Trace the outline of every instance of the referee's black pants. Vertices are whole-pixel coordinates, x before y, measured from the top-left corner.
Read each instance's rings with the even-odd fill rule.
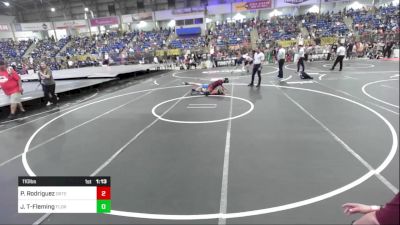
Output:
[[[285,59],[279,59],[278,63],[279,65],[279,69],[278,76],[279,78],[283,78],[283,66],[285,62]]]
[[[258,85],[262,84],[261,83],[261,64],[254,64],[253,67],[252,75],[251,84],[255,84],[254,83],[255,74],[257,73],[258,77]]]
[[[302,71],[303,73],[305,69],[304,62],[304,58],[302,57],[300,57],[297,63],[297,72],[299,72],[300,68],[301,65],[302,67]]]
[[[343,60],[345,56],[340,56],[342,55],[337,56],[337,57],[332,68],[333,71],[334,69],[338,62],[339,64],[340,62],[340,71],[342,70],[343,64]]]
[[[46,103],[50,102],[54,104],[57,104],[57,97],[55,93],[56,84],[47,85],[43,85],[42,83],[42,88],[43,90],[45,103],[43,104],[48,104]]]

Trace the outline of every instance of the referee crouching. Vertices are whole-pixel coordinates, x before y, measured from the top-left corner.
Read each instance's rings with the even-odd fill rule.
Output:
[[[255,54],[254,53],[253,67],[251,83],[247,86],[254,86],[254,80],[256,72],[258,75],[258,83],[256,87],[260,87],[261,83],[261,72],[262,68],[261,63],[265,60],[265,56],[263,52],[261,52],[259,48],[257,48]]]

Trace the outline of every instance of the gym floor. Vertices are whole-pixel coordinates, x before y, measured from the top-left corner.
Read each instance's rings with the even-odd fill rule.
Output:
[[[278,82],[276,65],[263,66],[262,88],[248,87],[250,75],[231,66],[210,69],[166,72],[125,88],[90,99],[34,119],[27,119],[0,127],[0,222],[7,224],[119,224],[123,223],[144,224],[348,224],[359,216],[345,216],[340,206],[347,201],[380,205],[390,200],[399,189],[399,163],[398,144],[399,122],[399,61],[352,60],[344,62],[343,71],[330,71],[331,62],[312,62],[306,64],[306,71],[315,79],[302,81],[295,71],[295,64],[285,65],[283,82]],[[49,176],[112,176],[112,214],[17,214],[17,177],[26,175]],[[190,96],[190,86],[181,85],[185,81],[209,83],[211,79],[229,77],[232,83],[226,84],[228,92],[225,96]]]

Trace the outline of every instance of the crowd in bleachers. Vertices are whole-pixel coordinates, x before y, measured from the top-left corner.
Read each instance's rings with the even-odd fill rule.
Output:
[[[356,32],[360,34],[366,32],[374,33],[393,32],[399,32],[399,27],[398,20],[399,8],[395,6],[389,5],[391,6],[385,7],[373,8],[372,10],[368,10],[364,8],[356,10],[350,9],[345,14],[353,19],[353,28]]]
[[[158,30],[148,31],[142,32],[136,31],[136,34],[133,41],[135,51],[143,51],[146,49],[160,49],[166,47],[166,42],[169,37],[171,30],[169,29],[162,29]]]
[[[127,47],[127,46],[132,40],[134,33],[130,32],[124,33],[125,34],[120,34],[116,32],[110,32],[98,35],[78,37],[72,37],[69,45],[64,52],[62,52],[58,55],[63,56],[76,56],[90,54],[96,55],[100,54],[104,52],[110,53],[119,52],[123,49]]]
[[[254,19],[250,20],[244,21],[235,21],[231,22],[225,21],[221,23],[215,23],[213,29],[209,29],[207,33],[207,37],[208,41],[217,46],[247,45],[250,41],[250,33],[254,26]]]
[[[305,46],[310,54],[317,54],[330,51],[331,46],[320,46],[320,40],[324,37],[334,37],[345,38],[347,43],[353,43],[355,56],[379,57],[379,52],[383,53],[383,49],[386,49],[385,45],[393,46],[397,43],[390,44],[388,38],[375,37],[375,40],[356,40],[350,36],[376,34],[399,34],[398,15],[399,11],[398,7],[390,5],[389,6],[376,8],[346,9],[336,12],[329,12],[320,14],[312,13],[294,16],[275,16],[268,19],[248,19],[232,21],[221,21],[208,24],[208,28],[203,35],[180,37],[174,34],[174,29],[155,29],[151,31],[142,31],[136,30],[129,32],[118,32],[114,31],[90,36],[84,36],[68,37],[55,41],[53,37],[44,40],[26,41],[0,41],[0,58],[22,65],[28,68],[35,68],[39,62],[45,60],[52,70],[76,67],[98,65],[104,60],[113,63],[138,63],[151,62],[156,50],[181,49],[182,55],[188,50],[201,54],[206,53],[212,48],[216,49],[214,57],[234,57],[236,51],[240,49],[245,52],[249,52],[251,48],[251,35],[258,34],[256,44],[260,47],[272,52],[278,40],[296,40],[303,34],[303,38],[309,40],[310,46]],[[287,49],[288,61],[293,60],[295,49],[293,45]],[[31,52],[23,57],[27,50],[34,42],[34,47]],[[305,28],[308,36],[304,36],[303,26]],[[394,35],[390,39],[394,40]]]
[[[12,40],[8,40],[10,41],[1,41],[0,44],[0,59],[4,60],[11,61],[11,62],[20,60],[33,42],[34,41],[28,40],[30,41],[22,41],[16,42]]]
[[[316,13],[308,13],[304,16],[300,16],[300,18],[309,33],[313,37],[317,36],[321,37],[338,36],[343,36],[347,34],[349,30],[347,26],[344,21],[344,17],[341,11],[337,13],[326,13],[319,15]]]
[[[56,42],[54,38],[50,38],[50,39],[39,40],[34,44],[36,44],[35,48],[30,54],[31,57],[35,59],[40,59],[44,57],[56,57],[56,56],[63,47],[69,42],[69,38],[63,38],[57,41]]]
[[[28,64],[28,67],[31,68],[36,67],[42,61],[46,61],[51,69],[55,70],[60,69],[60,68],[55,59],[57,55],[64,47],[70,40],[69,38],[63,38],[57,41],[56,41],[53,36],[52,38],[41,40],[37,40],[35,43],[35,47],[29,55],[30,61],[22,60],[23,65],[24,64]]]
[[[77,56],[93,55],[99,58],[103,58],[106,54],[112,62],[123,62],[127,60],[129,56],[138,57],[147,49],[157,49],[165,47],[165,42],[169,35],[169,30],[161,30],[159,31],[149,31],[145,32],[141,31],[126,32],[122,33],[116,32],[108,32],[108,33],[90,36],[77,37],[73,37],[70,44],[66,48],[65,52],[61,52],[58,56],[71,58]],[[81,64],[86,64],[83,60]]]
[[[300,31],[296,17],[288,16],[283,16],[279,17],[275,16],[268,20],[261,20],[257,22],[257,29],[261,39],[264,40],[289,40],[295,38]]]
[[[202,49],[206,47],[207,45],[207,41],[205,37],[203,36],[196,36],[194,37],[180,37],[176,39],[171,41],[169,45],[170,48],[185,49],[189,50],[192,49]]]

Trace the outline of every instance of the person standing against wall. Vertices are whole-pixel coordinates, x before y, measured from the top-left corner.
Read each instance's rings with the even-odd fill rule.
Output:
[[[283,66],[285,62],[286,51],[285,48],[281,47],[283,46],[281,44],[277,54],[277,57],[279,68],[278,78],[281,79],[283,78]]]
[[[334,70],[334,69],[338,62],[339,64],[340,62],[340,66],[339,71],[342,71],[343,64],[343,60],[346,54],[346,49],[341,43],[339,49],[338,47],[336,54],[337,52],[337,57],[331,69],[329,70]]]
[[[53,104],[53,106],[57,106],[58,99],[55,93],[55,89],[56,85],[53,77],[52,72],[48,67],[45,62],[41,62],[40,67],[38,74],[40,83],[42,86],[46,106],[50,106],[50,104]]]

